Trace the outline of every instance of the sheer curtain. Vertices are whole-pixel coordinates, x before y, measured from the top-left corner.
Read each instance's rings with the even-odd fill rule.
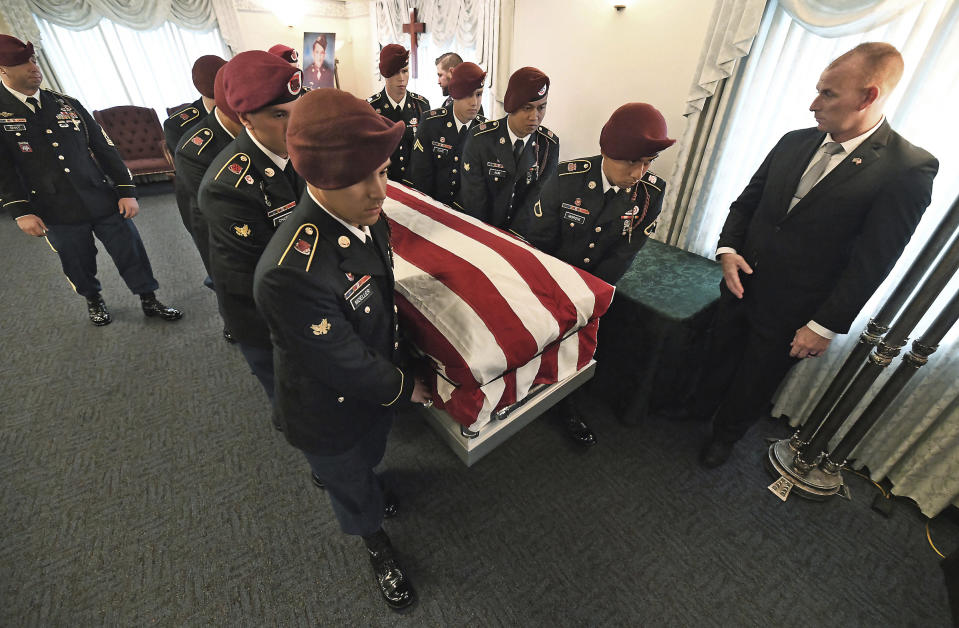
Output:
[[[497,51],[503,34],[499,26],[501,0],[452,0],[440,2],[430,2],[398,0],[376,0],[375,11],[376,32],[378,44],[398,43],[409,49],[411,37],[402,31],[402,25],[409,21],[409,7],[418,9],[417,20],[426,24],[425,32],[418,37],[419,78],[410,80],[409,89],[426,97],[433,107],[439,107],[445,100],[437,83],[434,60],[445,52],[456,52],[466,61],[475,62],[488,72],[483,101],[484,111],[491,117],[496,96],[493,84],[498,70]],[[378,62],[378,48],[373,60]],[[377,81],[382,79],[376,70]]]
[[[63,92],[78,98],[90,111],[126,104],[155,108],[161,121],[167,117],[166,108],[195,100],[198,96],[192,83],[191,70],[194,59],[205,54],[215,54],[228,59],[228,54],[217,29],[201,32],[184,29],[170,22],[164,22],[157,28],[143,31],[131,29],[103,19],[92,28],[84,30],[71,30],[58,26],[38,17],[37,21],[44,43],[44,54],[56,72]]]
[[[774,413],[788,415],[795,424],[803,420],[837,370],[866,322],[901,276],[959,192],[959,128],[944,104],[959,100],[959,30],[955,28],[959,12],[957,0],[929,0],[892,3],[858,0],[859,8],[870,5],[889,11],[877,15],[885,23],[849,35],[842,24],[812,26],[820,32],[839,33],[833,38],[815,34],[790,11],[798,5],[832,4],[824,2],[773,2],[768,6],[760,31],[731,96],[733,113],[718,144],[715,170],[697,201],[697,214],[684,235],[686,248],[711,258],[730,203],[737,197],[769,149],[786,131],[814,124],[807,106],[815,95],[814,86],[823,68],[836,56],[864,41],[887,41],[899,47],[905,59],[906,72],[885,111],[892,127],[913,143],[927,149],[941,160],[930,206],[897,267],[868,304],[848,335],[838,337],[823,358],[799,365],[779,392]],[[867,465],[876,480],[888,477],[895,483],[894,492],[914,498],[926,514],[934,515],[951,502],[959,503],[959,409],[955,400],[959,393],[958,330],[953,330],[897,401],[853,453],[858,465]],[[924,329],[945,300],[941,300],[916,330]],[[959,278],[945,290],[950,295],[959,289]]]

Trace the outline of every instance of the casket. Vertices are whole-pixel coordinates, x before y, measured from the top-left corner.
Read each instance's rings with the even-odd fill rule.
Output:
[[[458,424],[464,437],[477,436],[516,407],[562,382],[581,382],[591,374],[599,321],[613,298],[615,288],[588,273],[542,253],[515,236],[456,211],[412,189],[390,182],[383,208],[390,222],[396,284],[396,302],[404,332],[415,348],[433,363],[434,406]],[[560,397],[546,393],[553,404]]]

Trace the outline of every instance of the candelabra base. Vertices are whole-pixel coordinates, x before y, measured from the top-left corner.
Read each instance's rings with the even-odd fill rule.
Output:
[[[782,500],[786,501],[790,495],[794,494],[806,499],[817,501],[823,501],[840,492],[843,486],[841,471],[833,473],[827,473],[817,466],[804,475],[798,475],[792,467],[793,460],[796,454],[795,450],[791,447],[789,439],[783,439],[769,445],[768,456],[764,459],[765,465],[770,474],[777,478],[768,488]]]

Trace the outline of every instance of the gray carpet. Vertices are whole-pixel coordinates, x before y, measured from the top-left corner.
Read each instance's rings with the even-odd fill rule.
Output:
[[[0,312],[0,508],[0,626],[16,626],[604,625],[783,626],[948,626],[951,620],[939,560],[925,540],[925,520],[911,503],[897,499],[890,519],[869,510],[875,487],[851,476],[853,500],[812,503],[792,498],[784,505],[765,488],[772,480],[762,468],[763,436],[788,433],[772,420],[757,426],[738,447],[729,465],[709,473],[694,462],[705,427],[653,418],[639,428],[622,428],[598,401],[592,422],[600,443],[587,453],[574,449],[548,415],[531,425],[474,467],[468,470],[418,417],[398,419],[386,458],[401,504],[401,515],[386,524],[421,598],[411,613],[396,616],[380,600],[358,540],[340,534],[325,495],[311,485],[305,460],[270,425],[266,400],[237,350],[222,341],[212,292],[201,286],[202,267],[174,208],[172,194],[143,198],[137,221],[161,284],[160,298],[186,312],[176,324],[145,318],[102,251],[100,276],[115,323],[99,329],[86,322],[84,302],[69,289],[54,255],[42,240],[26,237],[5,216],[0,221],[2,260]],[[959,525],[941,518],[932,522],[937,543],[945,552],[959,545]]]

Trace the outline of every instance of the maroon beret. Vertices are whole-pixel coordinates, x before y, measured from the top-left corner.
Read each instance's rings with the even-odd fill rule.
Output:
[[[198,92],[203,96],[210,98],[214,98],[214,83],[216,75],[219,69],[227,63],[224,59],[216,55],[205,55],[200,57],[194,62],[192,70],[192,80]]]
[[[0,34],[0,66],[11,67],[17,66],[26,63],[35,54],[33,44],[29,42],[25,44],[17,38],[4,34]]]
[[[448,85],[449,95],[454,99],[460,99],[469,97],[478,89],[484,86],[483,85],[486,74],[476,63],[464,62],[451,69],[452,73]]]
[[[216,74],[214,82],[214,97],[216,108],[222,112],[225,116],[237,124],[242,124],[234,111],[230,107],[226,101],[225,90],[223,82],[225,74],[225,65]]]
[[[409,51],[399,44],[389,44],[381,49],[380,54],[379,69],[382,76],[388,78],[396,74],[409,63]]]
[[[333,88],[309,91],[297,101],[291,113],[287,131],[287,148],[295,169],[306,181],[320,189],[341,189],[362,181],[388,160],[400,141],[405,129],[405,122],[393,122],[375,112],[369,103],[347,92]]]
[[[651,105],[644,103],[628,103],[615,110],[601,131],[600,145],[603,155],[612,159],[633,161],[652,156],[674,144],[676,140],[667,137],[666,121],[660,112]]]
[[[537,68],[527,66],[516,70],[510,77],[504,99],[504,108],[507,113],[512,113],[527,103],[539,100],[547,96],[550,83],[549,77]]]
[[[224,76],[223,80],[226,100],[231,109],[238,113],[247,113],[254,112],[270,105],[291,102],[300,95],[302,86],[302,74],[299,70],[276,55],[260,50],[252,50],[239,53],[224,66]]]
[[[289,63],[294,64],[298,61],[299,57],[297,52],[294,48],[281,44],[277,44],[269,48],[268,52],[277,56],[283,59]]]

